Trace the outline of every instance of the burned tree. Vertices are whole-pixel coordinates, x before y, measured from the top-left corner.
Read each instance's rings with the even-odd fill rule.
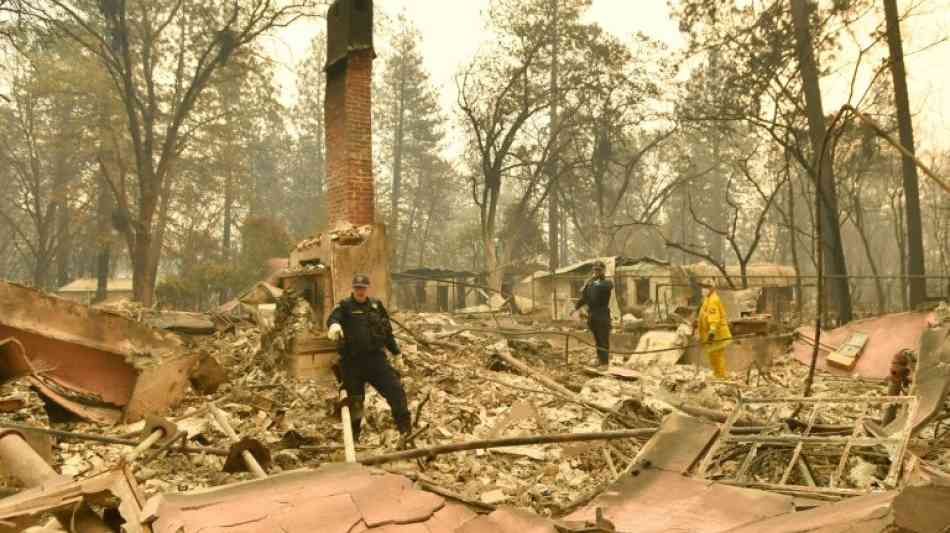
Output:
[[[148,306],[152,303],[157,271],[172,200],[176,164],[191,139],[204,125],[195,119],[194,110],[219,70],[237,50],[250,46],[272,29],[285,26],[311,12],[323,2],[319,0],[302,0],[286,3],[273,0],[255,0],[239,3],[161,1],[128,3],[124,0],[76,3],[59,0],[42,0],[23,5],[23,13],[27,19],[47,29],[60,33],[95,56],[109,75],[123,106],[135,169],[129,180],[112,174],[107,181],[114,196],[118,213],[127,214],[128,223],[121,225],[120,234],[124,237],[133,266],[133,286],[135,299]]]

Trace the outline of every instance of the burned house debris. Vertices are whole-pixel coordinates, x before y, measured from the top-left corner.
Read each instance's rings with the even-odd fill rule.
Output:
[[[2,348],[10,367],[0,369],[0,376],[11,377],[25,374],[28,381],[50,404],[82,418],[108,424],[138,421],[151,412],[166,409],[181,400],[185,393],[188,372],[196,362],[196,357],[185,350],[182,341],[173,334],[146,327],[134,321],[14,284],[0,281],[0,339],[14,339]]]
[[[326,13],[325,101],[326,225],[266,264],[242,290],[224,291],[200,312],[141,305],[114,294],[91,306],[93,283],[86,279],[52,294],[0,279],[0,533],[311,533],[506,533],[817,532],[846,531],[938,533],[950,531],[950,308],[947,302],[822,328],[822,264],[806,292],[798,268],[774,263],[712,264],[620,255],[604,242],[588,260],[494,266],[505,272],[423,267],[392,272],[394,227],[381,223],[373,164],[374,3],[370,0],[334,0]],[[347,397],[346,372],[351,338],[371,344],[383,336],[390,353],[366,348],[406,393],[394,420],[388,399],[375,390]],[[600,323],[611,336],[610,362],[591,367],[597,344],[572,312],[585,283],[596,269],[612,279],[611,315]],[[720,290],[732,336],[724,374],[711,372],[703,352],[713,338],[698,339],[697,314],[703,287]],[[345,332],[334,312],[348,309],[344,299],[371,287],[373,292]],[[511,245],[484,238],[481,253]],[[612,150],[598,132],[598,150]]]

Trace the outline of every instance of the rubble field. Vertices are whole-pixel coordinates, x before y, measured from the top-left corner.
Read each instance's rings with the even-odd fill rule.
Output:
[[[595,359],[591,346],[565,342],[558,333],[535,334],[531,331],[577,333],[581,325],[549,324],[502,316],[395,313],[394,317],[403,355],[391,359],[403,378],[414,419],[413,448],[423,448],[452,442],[543,434],[589,432],[658,427],[666,414],[680,410],[713,418],[733,413],[740,398],[773,399],[801,397],[809,368],[786,353],[775,353],[770,367],[715,380],[708,369],[682,364],[667,365],[647,354],[615,355],[607,372],[590,366]],[[289,296],[278,301],[273,323],[260,328],[254,321],[232,321],[212,335],[184,336],[187,349],[222,364],[228,378],[213,394],[201,395],[192,389],[166,416],[177,423],[191,445],[226,448],[229,440],[208,411],[210,401],[225,412],[238,436],[255,438],[268,445],[272,458],[271,473],[319,466],[345,460],[335,384],[332,380],[295,380],[282,363],[293,335],[312,326],[308,305]],[[562,516],[582,506],[631,469],[648,436],[636,439],[522,446],[467,451],[408,461],[390,462],[380,466],[486,511],[502,504],[529,509],[542,516]],[[252,479],[251,473],[223,473],[225,456],[170,451],[134,470],[146,496],[207,488]],[[118,464],[127,447],[70,439],[54,439],[53,465],[61,474],[80,480]],[[788,449],[764,447],[748,465],[741,454],[723,454],[711,468],[709,479],[738,477],[752,484],[777,478],[788,465]],[[363,436],[357,450],[360,458],[396,451],[400,443],[385,401],[369,388],[366,400]],[[816,398],[870,399],[889,395],[888,381],[837,376],[819,369],[810,392]],[[867,490],[879,486],[887,473],[887,455],[873,450],[854,450],[835,485],[842,489]],[[0,401],[17,406],[3,415],[8,422],[51,428],[42,400],[21,380],[0,385]],[[907,447],[930,465],[950,474],[950,440],[940,421],[918,432]],[[873,403],[823,404],[808,420],[816,427],[853,427],[858,419],[881,417]],[[748,404],[739,425],[772,424],[799,414],[794,403]],[[811,475],[816,479],[834,477],[843,445],[809,450]],[[142,423],[109,428],[86,422],[55,423],[55,429],[138,439]],[[130,304],[112,305],[109,311],[142,321],[154,313]],[[507,363],[512,357],[531,368],[529,375]],[[555,390],[543,383],[545,376],[568,390]]]
[[[619,350],[608,369],[593,367],[594,350],[582,340],[580,323],[546,323],[523,317],[396,312],[393,317],[403,354],[391,359],[408,393],[414,428],[409,448],[426,448],[449,443],[523,436],[659,428],[669,413],[685,413],[706,421],[714,429],[701,444],[717,433],[742,443],[728,431],[765,435],[733,447],[716,442],[703,463],[689,459],[683,471],[742,487],[768,488],[781,478],[783,483],[833,488],[803,495],[830,500],[885,488],[893,460],[879,448],[862,448],[844,440],[861,421],[882,419],[884,407],[874,400],[894,394],[889,380],[836,375],[820,369],[815,374],[810,396],[832,402],[808,404],[787,400],[801,397],[809,371],[788,349],[772,355],[770,367],[730,373],[729,380],[715,380],[708,369],[675,362],[662,348],[645,350]],[[204,454],[166,450],[135,466],[134,473],[146,497],[205,489],[253,479],[251,472],[223,472],[230,440],[210,412],[209,405],[222,409],[238,437],[259,439],[270,450],[269,474],[345,461],[336,385],[334,379],[297,379],[287,370],[286,359],[295,335],[316,329],[308,304],[288,293],[277,300],[273,317],[236,320],[210,316],[218,326],[212,335],[182,335],[187,352],[198,355],[199,367],[223,368],[219,387],[193,382],[181,402],[162,415],[175,422],[189,445],[210,450]],[[420,486],[484,513],[505,506],[527,509],[541,517],[562,517],[581,508],[638,467],[636,460],[653,431],[634,438],[498,447],[435,455],[411,460],[383,460],[377,467],[412,479]],[[0,402],[6,422],[139,441],[145,422],[110,427],[88,422],[49,420],[43,401],[23,379],[0,384]],[[53,438],[53,467],[63,475],[81,481],[121,464],[129,447],[72,438]],[[402,448],[385,400],[368,387],[362,436],[357,449],[360,462]],[[930,468],[950,475],[950,433],[942,422],[950,417],[944,405],[936,418],[903,444]],[[155,321],[159,313],[125,303],[105,306],[106,311],[144,322]],[[795,445],[769,428],[792,430],[792,419],[808,421],[802,444]],[[680,327],[674,346],[690,342]],[[787,495],[803,489],[771,487]],[[790,456],[802,459],[798,468],[789,467]],[[15,482],[6,480],[8,494],[16,491]]]

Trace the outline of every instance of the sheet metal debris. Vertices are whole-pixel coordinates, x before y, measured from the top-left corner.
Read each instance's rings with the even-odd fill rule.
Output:
[[[890,364],[894,355],[906,349],[918,352],[921,336],[927,329],[933,319],[933,314],[925,312],[909,312],[888,315],[856,321],[830,331],[822,331],[820,340],[818,368],[835,375],[849,375],[854,374],[867,378],[885,379],[889,376]],[[828,354],[842,347],[850,336],[857,333],[862,333],[868,337],[861,356],[856,361],[852,369],[846,370],[827,365]],[[792,353],[794,358],[804,364],[810,364],[814,343],[814,328],[805,326],[798,329],[799,339],[793,344]]]
[[[14,338],[21,344],[32,373],[26,378],[41,394],[70,412],[83,418],[106,424],[137,420],[148,414],[162,411],[181,400],[188,385],[187,375],[197,356],[186,351],[181,340],[173,334],[150,328],[129,319],[100,311],[72,301],[55,297],[34,289],[0,281],[0,338]],[[0,375],[23,373],[15,364],[7,369],[0,369]]]
[[[596,519],[596,508],[604,508],[604,516],[614,524],[618,531],[645,533],[663,533],[673,531],[686,531],[696,533],[719,532],[748,523],[794,511],[793,499],[788,496],[757,490],[735,487],[684,477],[679,473],[654,469],[642,469],[637,476],[629,475],[607,488],[605,492],[585,508],[566,517],[567,521],[592,521]]]
[[[891,397],[873,397],[741,398],[732,414],[723,426],[719,436],[698,468],[697,476],[741,486],[761,488],[784,493],[832,498],[859,495],[871,490],[893,489],[898,485],[911,432],[908,419],[914,419],[918,399],[912,395]],[[842,476],[852,457],[867,451],[886,454],[887,466],[873,487],[844,487]],[[900,404],[909,413],[900,430],[889,436],[876,436],[869,433],[864,424],[865,413],[881,405]],[[814,426],[829,407],[837,405],[857,406],[853,429],[849,435],[815,435]],[[733,431],[735,422],[744,411],[759,409],[765,412],[768,422],[761,432],[756,434],[738,434]],[[825,466],[820,476],[807,465],[806,458],[822,458]],[[759,468],[766,453],[784,467],[780,468]],[[807,422],[798,422],[793,416],[800,411]]]
[[[243,319],[193,341],[200,357],[220,362],[231,379],[204,396],[188,393],[184,405],[169,413],[187,433],[189,448],[219,452],[227,437],[212,424],[206,406],[210,400],[227,413],[236,433],[257,439],[273,454],[268,479],[249,481],[251,474],[221,472],[225,459],[211,454],[181,454],[177,444],[136,472],[144,496],[136,501],[143,532],[165,519],[180,525],[234,531],[255,525],[269,531],[339,530],[462,531],[721,531],[829,503],[815,498],[853,499],[905,488],[910,467],[926,460],[950,470],[950,439],[939,421],[945,409],[939,395],[928,401],[924,381],[941,363],[922,345],[921,363],[898,405],[896,420],[925,420],[906,453],[898,450],[911,422],[903,422],[893,435],[874,425],[889,384],[818,372],[813,392],[823,403],[812,421],[812,406],[797,397],[808,368],[779,351],[765,380],[750,383],[712,380],[708,370],[689,364],[661,365],[633,359],[629,366],[590,370],[593,353],[587,345],[569,346],[565,357],[563,337],[532,333],[536,330],[571,330],[572,324],[515,323],[510,318],[398,313],[404,356],[393,360],[404,379],[417,427],[416,448],[429,450],[453,442],[542,434],[636,430],[661,426],[648,441],[645,436],[583,445],[541,444],[488,451],[473,451],[387,463],[418,483],[363,467],[373,480],[364,492],[394,500],[417,509],[416,501],[442,502],[411,516],[387,503],[377,515],[360,507],[357,495],[338,490],[296,503],[303,485],[326,486],[327,471],[294,470],[343,460],[339,422],[333,410],[337,390],[318,381],[290,379],[284,363],[301,331],[310,328],[306,313],[297,316],[299,297],[281,295],[273,326]],[[126,448],[61,440],[56,449],[63,474],[89,476],[118,464]],[[379,396],[369,392],[366,401],[366,432],[359,451],[361,457],[391,456],[398,441],[387,406]],[[21,380],[0,385],[0,397],[25,396],[28,404],[13,414],[16,420],[41,426],[47,423],[35,397],[27,393]],[[696,476],[712,441],[722,441],[704,480]],[[284,490],[284,478],[301,480],[291,497],[271,499]],[[487,369],[491,353],[500,352],[516,362]],[[886,485],[892,459],[904,454],[895,483]],[[120,500],[109,492],[84,498],[113,506]],[[724,436],[715,437],[739,404],[741,413]],[[792,469],[783,487],[756,488],[779,482],[790,464]],[[351,482],[348,475],[334,474],[338,488]],[[920,407],[916,416],[906,411],[917,397]],[[84,424],[72,429],[98,433],[103,431]],[[131,425],[112,430],[120,434],[141,428]],[[803,404],[800,415],[788,421],[799,402]],[[287,446],[292,436],[308,446]],[[555,520],[565,508],[580,509]],[[790,461],[800,441],[799,461]],[[829,403],[844,396],[856,402]],[[206,506],[216,512],[198,516]],[[528,332],[508,339],[515,330]]]
[[[753,523],[729,531],[729,533],[778,533],[839,532],[886,533],[897,531],[908,533],[943,533],[950,523],[950,485],[946,477],[929,475],[916,479],[902,489],[856,497],[832,504],[820,506],[806,511],[786,514]]]
[[[413,488],[411,481],[404,477],[372,470],[353,464],[327,464],[315,470],[300,470],[196,493],[159,495],[148,502],[145,511],[155,533],[169,533],[226,530],[230,533],[277,531],[288,533],[309,533],[316,531],[384,530],[388,527],[413,525],[424,528],[431,524],[443,531],[452,531],[475,516],[457,504],[447,502],[440,496]]]

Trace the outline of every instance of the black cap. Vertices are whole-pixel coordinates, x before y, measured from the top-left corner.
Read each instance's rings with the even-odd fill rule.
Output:
[[[593,262],[592,267],[595,268],[605,269],[605,265],[603,261],[598,261],[600,260]]]
[[[360,273],[356,273],[353,277],[352,286],[355,287],[369,287],[370,281],[368,275]]]

